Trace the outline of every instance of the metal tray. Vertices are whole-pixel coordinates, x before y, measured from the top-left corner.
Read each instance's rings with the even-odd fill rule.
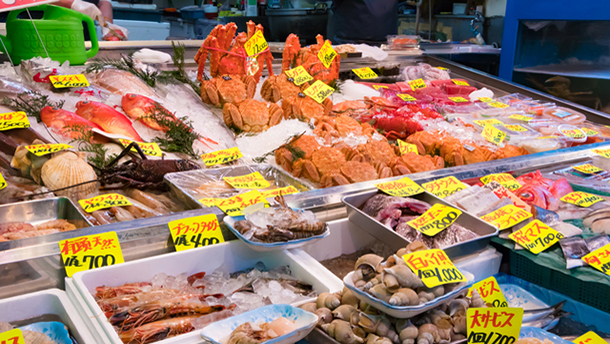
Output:
[[[251,165],[240,165],[222,168],[194,170],[183,172],[170,173],[165,175],[165,181],[169,184],[172,195],[188,206],[195,208],[203,208],[204,206],[198,202],[199,199],[208,197],[215,198],[219,197],[202,195],[194,190],[201,185],[202,182],[208,180],[214,180],[222,181],[222,178],[228,176],[237,176],[249,174],[258,171],[268,180],[273,179],[278,187],[286,187],[292,185],[300,191],[307,191],[313,188],[296,179],[286,172],[268,164],[253,164]]]
[[[92,226],[80,212],[70,199],[62,197],[52,198],[28,201],[13,203],[0,206],[0,223],[15,222],[26,222],[35,225],[52,220],[61,219],[67,220],[71,223],[75,225],[77,229]]]
[[[353,223],[372,236],[383,242],[395,251],[408,245],[410,242],[398,234],[392,229],[385,226],[381,223],[363,212],[361,208],[368,199],[381,191],[375,190],[371,190],[344,197],[342,201],[346,204],[349,221]],[[463,210],[462,215],[457,219],[456,223],[476,233],[480,237],[450,246],[443,249],[450,258],[471,254],[477,251],[485,249],[493,236],[497,235],[498,229],[473,215]],[[455,207],[430,193],[425,192],[411,197],[428,203],[431,205],[438,203],[449,206]]]

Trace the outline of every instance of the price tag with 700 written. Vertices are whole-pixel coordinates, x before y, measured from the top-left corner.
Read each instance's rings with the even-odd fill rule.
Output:
[[[419,154],[417,147],[415,144],[408,143],[398,139],[397,141],[401,155],[403,155],[410,152],[412,153]]]
[[[242,189],[267,188],[271,184],[260,174],[261,173],[257,171],[246,175],[234,177],[223,177],[223,180],[235,188]]]
[[[506,133],[505,133],[491,125],[487,124],[484,128],[482,133],[481,133],[484,138],[488,141],[497,145],[500,145],[504,140],[506,136]]]
[[[607,342],[593,331],[590,331],[577,338],[573,341],[573,343],[578,344],[607,344]]]
[[[0,114],[0,131],[2,131],[19,128],[26,128],[30,127],[29,121],[25,112],[19,111],[15,112],[4,113]]]
[[[124,262],[124,260],[117,234],[113,231],[104,233],[63,240],[59,242],[59,246],[67,276],[71,278],[74,273],[101,267],[119,264]]]
[[[136,142],[136,143],[140,148],[144,154],[150,156],[160,157],[164,154],[163,153],[157,143],[153,142],[152,143],[140,142]],[[133,141],[126,139],[119,139],[119,140],[124,147],[126,147],[134,141]],[[131,151],[137,152],[136,148],[135,150],[132,146]]]
[[[563,238],[563,234],[562,234],[548,226],[539,220],[536,219],[517,231],[510,234],[508,237],[534,254],[538,254],[555,244],[559,239]]]
[[[592,149],[592,152],[606,158],[610,158],[610,149]]]
[[[408,83],[413,91],[417,90],[418,89],[422,89],[427,87],[424,80],[420,78],[408,82]]]
[[[226,214],[230,216],[241,216],[244,214],[240,211],[250,206],[263,202],[268,204],[267,200],[263,198],[261,193],[257,190],[252,190],[245,193],[240,194],[224,199],[217,199],[216,205]]]
[[[604,200],[604,199],[596,195],[578,191],[572,192],[562,197],[561,200],[564,202],[573,204],[582,207],[588,207],[594,204]]]
[[[398,180],[389,182],[381,183],[375,185],[378,189],[390,195],[400,197],[406,197],[414,195],[421,193],[425,191],[424,189],[409,178],[405,177]]]
[[[318,80],[309,87],[302,92],[312,98],[317,102],[321,103],[331,94],[335,91],[335,89],[327,85],[323,82]]]
[[[49,80],[50,80],[54,88],[59,88],[82,87],[87,87],[90,85],[86,78],[83,74],[78,74],[74,75],[53,75],[49,76]]]
[[[330,66],[332,62],[338,54],[337,53],[332,47],[330,43],[331,42],[327,40],[324,44],[320,50],[317,55],[319,59],[323,64],[326,68],[330,68]]]
[[[131,206],[132,204],[125,196],[120,194],[113,193],[96,196],[88,199],[83,199],[78,201],[81,206],[86,212],[91,213],[97,210],[109,208],[119,206]]]
[[[602,272],[610,276],[610,243],[604,246],[593,251],[581,258],[585,262]]]
[[[221,229],[215,214],[208,214],[199,216],[170,221],[168,224],[174,245],[177,251],[181,251],[194,248],[216,244],[225,242],[222,234]]]
[[[437,196],[437,197],[444,198],[453,194],[458,191],[459,191],[464,189],[468,187],[463,183],[453,176],[438,179],[421,185],[429,192]]]
[[[469,290],[468,297],[472,297],[473,290],[477,290],[478,293],[486,304],[490,305],[496,308],[508,307],[508,304],[503,294],[495,277],[491,276],[483,280],[474,284]]]
[[[498,227],[499,230],[507,229],[516,225],[520,223],[533,216],[530,212],[517,207],[513,204],[509,204],[496,210],[481,217],[483,220],[493,224]]]
[[[448,227],[457,220],[457,219],[462,213],[461,211],[455,208],[436,203],[422,215],[415,219],[408,222],[409,225],[427,236],[433,236],[437,234]]]
[[[5,344],[25,344],[25,342],[23,336],[22,330],[17,328],[18,329],[14,329],[0,333],[0,343]]]
[[[426,286],[426,287],[431,288],[449,283],[466,282],[467,280],[455,265],[451,261],[443,250],[439,249],[426,250],[418,251],[404,255],[403,259],[412,271],[417,274]]]
[[[262,31],[258,31],[245,43],[244,47],[248,56],[253,56],[260,53],[268,48],[268,44],[263,35]]]
[[[313,77],[307,72],[303,66],[298,66],[298,67],[285,71],[285,72],[288,77],[293,79],[293,83],[298,86],[302,85],[302,84],[311,80],[313,80]]]
[[[60,151],[71,148],[73,148],[74,147],[66,144],[60,144],[62,143],[58,144],[46,144],[30,145],[26,146],[26,149],[37,156],[42,156]]]
[[[510,190],[515,190],[520,188],[521,184],[511,175],[507,173],[499,173],[497,174],[492,174],[482,177],[481,180],[483,184],[487,184],[491,182],[491,181],[495,181],[499,183],[506,188]]]
[[[595,166],[591,164],[582,164],[584,165],[580,165],[572,166],[572,168],[580,172],[587,174],[595,174],[604,171],[604,170]]]
[[[202,154],[201,157],[204,162],[205,166],[213,166],[227,163],[233,161],[237,160],[243,157],[243,155],[240,151],[238,147],[232,147],[232,148],[221,150],[215,151],[210,153]]]
[[[284,196],[285,195],[294,194],[299,192],[300,191],[293,186],[291,185],[286,187],[269,190],[261,191],[261,193],[262,197],[266,199],[272,197],[280,196],[280,195]]]
[[[489,344],[508,343],[514,343],[519,337],[524,312],[523,308],[469,308],[467,311],[467,336],[468,344],[476,344],[485,343]]]
[[[352,69],[352,71],[361,79],[369,79],[376,78],[379,76],[369,67],[362,67],[364,68]]]

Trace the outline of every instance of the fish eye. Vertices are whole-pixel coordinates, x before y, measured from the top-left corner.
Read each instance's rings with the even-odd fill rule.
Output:
[[[222,76],[223,79],[227,81],[232,79],[228,76]]]
[[[298,96],[304,98],[305,96],[301,91],[300,93],[299,91]]]
[[[85,105],[89,103],[91,101],[86,100],[88,101],[83,101],[82,104]]]
[[[52,109],[53,111],[57,111],[60,109],[56,107],[53,107]]]
[[[134,98],[138,95],[134,94],[130,94],[129,96],[130,98]]]

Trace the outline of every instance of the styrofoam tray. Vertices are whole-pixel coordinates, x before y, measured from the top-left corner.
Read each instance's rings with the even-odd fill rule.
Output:
[[[43,314],[53,314],[60,317],[64,325],[68,327],[71,333],[79,344],[94,344],[98,342],[96,341],[83,322],[75,307],[71,302],[65,292],[57,289],[50,289],[41,291],[14,297],[0,300],[0,322],[8,322],[21,320],[39,316]]]
[[[97,286],[118,286],[129,282],[151,281],[154,275],[161,273],[176,275],[183,273],[191,274],[203,271],[211,273],[224,264],[227,270],[233,272],[251,268],[259,261],[264,263],[267,268],[272,269],[279,266],[289,265],[294,277],[312,285],[316,292],[336,292],[343,289],[342,283],[337,283],[337,278],[318,263],[314,264],[310,261],[303,261],[289,251],[256,252],[240,241],[231,241],[220,244],[148,258],[126,263],[88,271],[78,272],[73,277],[74,284],[82,297],[81,307],[88,308],[99,322],[106,334],[114,344],[123,344],[117,334],[97,304],[92,294]],[[199,332],[195,331],[186,334],[156,342],[161,344],[170,343],[193,343],[200,342]],[[314,301],[312,299],[304,302]]]

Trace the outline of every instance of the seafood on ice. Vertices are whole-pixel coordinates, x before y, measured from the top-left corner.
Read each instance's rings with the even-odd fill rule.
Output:
[[[128,138],[139,142],[143,141],[140,136],[133,127],[131,121],[124,115],[108,105],[99,102],[91,101],[81,101],[76,104],[77,109],[76,114],[98,125],[106,132],[114,134],[122,135]]]
[[[238,326],[236,329],[231,332],[227,344],[255,344],[264,342],[294,331],[296,328],[295,324],[289,320],[283,317],[280,317],[270,322],[259,323],[247,322]]]
[[[55,220],[52,220],[34,225],[22,222],[9,222],[0,224],[0,242],[44,235],[69,231],[77,229],[75,225],[63,219],[59,219]]]
[[[23,338],[25,344],[59,344],[52,339],[46,334],[42,332],[38,332],[29,330],[22,330]],[[0,334],[4,332],[12,330],[14,328],[10,323],[0,322]]]

